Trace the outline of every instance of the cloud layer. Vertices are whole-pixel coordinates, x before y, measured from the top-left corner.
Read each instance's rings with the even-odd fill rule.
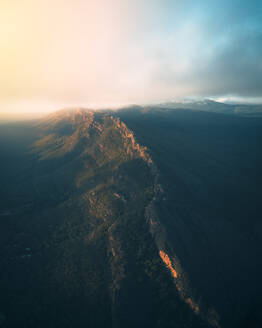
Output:
[[[197,1],[189,0],[182,1],[168,0],[101,0],[97,2],[85,0],[47,0],[43,1],[25,0],[4,1],[0,5],[0,113],[14,108],[23,110],[33,105],[37,109],[48,103],[51,107],[57,105],[95,105],[99,106],[126,103],[159,101],[189,96],[220,97],[224,96],[247,97],[262,97],[262,2],[258,0],[216,0],[212,1],[202,0]]]

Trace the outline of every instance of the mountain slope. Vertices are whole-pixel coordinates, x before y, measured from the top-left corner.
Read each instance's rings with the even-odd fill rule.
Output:
[[[3,327],[214,327],[247,327],[261,324],[260,312],[261,272],[261,207],[258,186],[262,180],[260,169],[262,163],[261,146],[261,120],[214,113],[150,108],[146,110],[137,107],[114,112],[94,112],[82,109],[59,111],[43,119],[14,126],[6,125],[0,131],[0,149],[3,159],[1,163],[0,245],[0,314]]]
[[[138,140],[149,148],[154,162],[158,165],[160,173],[160,182],[164,190],[163,201],[157,208],[159,217],[166,230],[167,239],[172,251],[179,260],[197,294],[202,296],[205,303],[213,305],[220,317],[221,326],[241,326],[252,317],[253,323],[257,320],[261,323],[260,311],[261,277],[262,269],[260,260],[262,253],[261,234],[261,193],[259,187],[262,181],[261,167],[262,161],[262,120],[222,114],[198,112],[187,110],[162,110],[138,111],[128,110],[117,112],[120,117],[135,133]]]
[[[161,262],[158,250],[150,233],[144,212],[154,196],[154,178],[151,160],[144,147],[137,144],[131,131],[120,121],[106,114],[81,111],[60,112],[34,124],[36,131],[34,143],[27,143],[26,166],[16,167],[17,173],[7,187],[7,192],[2,192],[4,200],[1,210],[1,240],[0,311],[5,318],[5,327],[87,327],[145,327],[200,326],[202,321],[181,298],[166,267]],[[14,197],[18,183],[21,191],[21,197]]]

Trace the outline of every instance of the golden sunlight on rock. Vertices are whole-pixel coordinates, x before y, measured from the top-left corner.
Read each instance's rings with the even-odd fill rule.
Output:
[[[178,277],[178,275],[174,268],[173,269],[172,263],[169,257],[164,251],[160,250],[160,252],[159,253],[162,260],[165,264],[169,270],[170,270],[173,277],[176,278]]]

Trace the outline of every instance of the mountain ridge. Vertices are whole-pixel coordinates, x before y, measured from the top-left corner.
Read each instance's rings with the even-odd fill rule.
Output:
[[[21,150],[20,166],[13,165],[18,161],[8,155],[0,144],[6,166],[2,164],[1,179],[8,181],[0,191],[3,201],[0,208],[2,221],[1,248],[1,266],[6,269],[0,274],[0,287],[4,291],[0,300],[0,311],[6,318],[7,327],[17,327],[21,322],[26,327],[42,327],[55,325],[83,327],[87,324],[96,327],[171,327],[175,326],[198,327],[239,327],[238,323],[249,313],[249,298],[240,305],[236,295],[231,299],[223,285],[228,286],[232,283],[232,294],[240,287],[243,294],[253,296],[253,290],[261,269],[254,270],[255,260],[250,256],[254,250],[248,238],[240,230],[238,220],[228,223],[227,213],[223,209],[216,215],[216,210],[224,201],[220,188],[226,183],[228,190],[226,197],[233,201],[229,191],[246,187],[249,192],[255,186],[248,180],[239,180],[238,173],[253,178],[248,167],[260,161],[260,157],[250,154],[250,160],[243,159],[241,165],[238,159],[245,149],[258,149],[259,144],[251,145],[259,134],[261,121],[222,114],[178,110],[166,112],[152,110],[144,112],[140,109],[113,112],[89,111],[84,109],[56,113],[47,118],[30,124],[32,138],[26,139]],[[250,289],[241,283],[245,272],[238,276],[230,266],[230,261],[242,270],[238,257],[241,255],[244,262],[249,256],[249,267],[246,272],[254,275]],[[233,237],[236,245],[231,252],[225,248],[232,243],[227,236]],[[260,224],[255,215],[252,222],[257,229]],[[243,201],[242,213],[251,208]],[[218,204],[208,204],[206,200],[214,201],[218,197]],[[255,196],[252,204],[258,207],[258,200]],[[247,224],[245,214],[239,221]],[[16,301],[12,295],[20,295],[20,301]],[[254,239],[254,245],[260,246],[259,239]],[[238,141],[239,136],[244,130],[244,137]],[[214,281],[220,289],[215,292]],[[97,308],[103,312],[103,316],[98,315]],[[10,145],[18,141],[10,138]],[[225,143],[229,149],[225,157]],[[232,176],[232,167],[238,174]],[[235,278],[235,282],[231,282],[231,273]],[[29,308],[26,304],[39,304]],[[232,134],[232,126],[236,131],[236,135]],[[245,252],[241,243],[248,247]],[[21,137],[25,133],[21,126]],[[233,210],[232,217],[237,217]],[[213,171],[219,178],[215,179]],[[229,259],[223,258],[227,253]]]

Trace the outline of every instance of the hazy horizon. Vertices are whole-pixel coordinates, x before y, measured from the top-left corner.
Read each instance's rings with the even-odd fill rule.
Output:
[[[102,0],[97,3],[83,0],[72,1],[52,0],[41,1],[25,0],[3,1],[0,5],[0,70],[0,120],[34,117],[65,107],[85,107],[98,108],[122,106],[130,104],[146,104],[173,100],[190,97],[209,98],[219,101],[231,101],[245,103],[262,103],[262,2],[255,0],[250,3],[244,0],[216,1],[195,1],[147,0],[142,2],[137,0]]]
[[[79,109],[92,110],[114,110],[121,109],[126,107],[139,106],[153,106],[172,103],[176,104],[205,102],[206,101],[211,101],[227,105],[245,105],[247,106],[252,105],[257,105],[262,106],[262,101],[259,99],[255,100],[251,99],[240,98],[220,98],[214,99],[203,97],[204,98],[189,97],[187,98],[178,98],[170,100],[163,101],[159,101],[148,103],[127,103],[106,105],[88,104],[53,104],[37,105],[33,106],[29,103],[28,107],[26,107],[22,110],[19,110],[19,107],[11,107],[6,110],[0,111],[0,123],[10,122],[15,121],[23,121],[43,118],[48,115],[62,110],[75,110]]]

